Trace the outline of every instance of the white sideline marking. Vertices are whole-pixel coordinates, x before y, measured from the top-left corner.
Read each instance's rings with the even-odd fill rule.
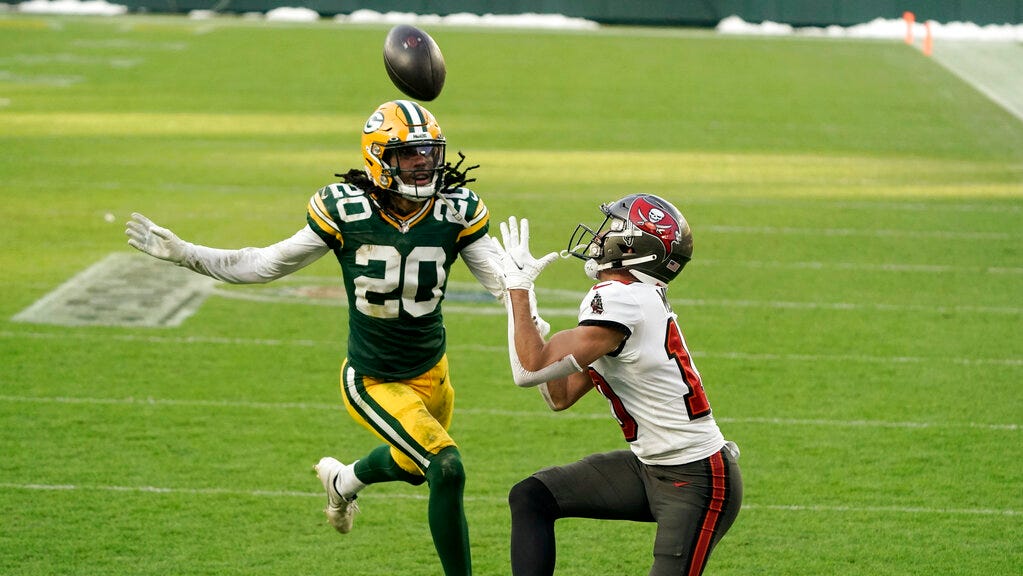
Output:
[[[843,354],[828,355],[824,354],[791,354],[694,351],[693,356],[699,358],[716,358],[749,361],[804,361],[811,362],[832,361],[855,362],[878,364],[905,364],[946,363],[971,366],[982,365],[1023,366],[1023,358],[966,358],[946,357],[878,356]],[[285,346],[320,347],[341,345],[337,342],[302,339],[258,339],[190,336],[176,337],[166,336],[66,333],[38,332],[24,332],[0,330],[0,338],[23,338],[67,340],[71,338],[82,340],[105,339],[127,342],[137,342],[159,344],[212,344],[254,346]],[[469,345],[452,345],[447,348],[452,351],[466,350],[475,352],[504,354],[508,351],[506,346]]]
[[[57,396],[52,397],[0,395],[0,402],[17,403],[119,405],[174,406],[280,410],[286,409],[340,411],[341,404],[290,402],[285,403],[220,400],[163,399],[148,397],[101,398]],[[1020,431],[1020,424],[994,424],[951,422],[936,423],[930,422],[895,422],[868,420],[791,419],[756,417],[739,418],[734,417],[718,417],[717,421],[723,423],[750,424],[850,427],[867,427],[912,429],[969,428],[994,431]],[[601,420],[610,418],[604,413],[533,411],[520,411],[484,408],[459,408],[454,412],[465,415],[485,415],[518,418],[549,418],[591,420]]]
[[[156,494],[179,494],[203,496],[216,496],[221,495],[251,497],[278,498],[323,498],[323,492],[259,490],[235,490],[220,488],[169,488],[149,486],[135,486],[73,485],[66,484],[60,485],[5,483],[0,483],[0,489],[46,491],[93,491]],[[793,505],[744,503],[742,509],[806,512],[835,512],[957,515],[1018,516],[1022,512],[1012,509],[935,508],[919,507],[879,506]],[[422,494],[390,494],[373,496],[370,492],[364,496],[386,500],[390,499],[411,500],[427,500],[429,496]],[[466,495],[464,500],[477,502],[506,503],[506,496],[476,496]]]
[[[1023,53],[1023,49],[1018,42],[964,41],[941,42],[933,54],[934,60],[966,82],[1018,119],[1023,122]]]

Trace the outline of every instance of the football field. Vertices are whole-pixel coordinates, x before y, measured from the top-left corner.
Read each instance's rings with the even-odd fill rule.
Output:
[[[693,227],[694,259],[668,291],[724,435],[739,444],[745,485],[744,509],[709,561],[706,575],[1010,575],[1023,567],[1023,122],[917,50],[898,41],[724,37],[706,31],[622,29],[576,32],[426,27],[445,53],[448,83],[430,108],[447,136],[449,160],[463,152],[495,224],[511,215],[530,218],[534,254],[564,249],[577,223],[600,225],[599,204],[637,191],[658,194],[678,205]],[[338,173],[360,165],[360,128],[379,103],[401,97],[384,72],[380,51],[388,27],[131,16],[108,18],[0,16],[0,575],[287,575],[430,576],[441,574],[427,526],[426,487],[375,485],[362,492],[354,531],[342,537],[324,522],[324,493],[311,467],[324,454],[350,462],[379,443],[346,415],[337,386],[348,322],[337,264],[330,255],[292,276],[264,286],[227,286],[149,259],[127,247],[123,225],[136,210],[194,243],[226,248],[269,245],[304,227],[307,200]],[[456,263],[444,306],[456,407],[452,430],[467,468],[466,503],[476,574],[509,574],[509,487],[540,468],[627,446],[603,399],[593,393],[568,412],[552,414],[535,391],[516,388],[508,370],[504,311]],[[558,522],[558,575],[646,575],[651,561],[652,525],[572,519]],[[538,280],[539,309],[555,329],[570,328],[589,282],[575,259],[554,262]]]

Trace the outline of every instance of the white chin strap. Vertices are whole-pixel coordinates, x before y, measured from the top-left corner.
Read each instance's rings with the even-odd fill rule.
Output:
[[[424,201],[435,195],[436,189],[437,176],[435,175],[429,184],[420,186],[414,185],[407,185],[402,182],[400,178],[396,177],[394,179],[397,185],[397,193],[401,196],[410,200],[419,202]]]
[[[599,264],[596,259],[590,259],[585,262],[584,271],[589,278],[596,280],[600,271],[615,267],[610,263]],[[651,255],[628,259],[623,259],[619,267],[624,268],[629,268],[634,265],[652,261],[656,259],[656,255],[650,254]],[[646,283],[663,284],[648,275],[629,269],[630,273],[642,282]]]
[[[636,278],[643,283],[657,286],[662,287],[668,286],[666,283],[640,271],[632,269],[628,271]]]

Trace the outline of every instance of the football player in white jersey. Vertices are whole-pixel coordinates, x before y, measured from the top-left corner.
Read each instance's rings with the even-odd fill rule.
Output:
[[[691,258],[693,244],[689,224],[672,204],[651,194],[634,194],[600,207],[606,219],[597,232],[580,223],[570,241],[568,253],[584,260],[586,273],[597,281],[580,304],[577,327],[556,333],[545,341],[545,323],[535,315],[533,282],[545,266],[559,256],[555,252],[536,260],[528,250],[528,220],[501,222],[504,250],[501,263],[508,291],[509,353],[514,381],[521,387],[537,386],[552,410],[566,410],[593,388],[606,397],[630,449],[591,455],[575,463],[543,469],[515,485],[508,494],[512,517],[511,552],[512,573],[516,576],[553,574],[555,566],[555,520],[570,517],[657,522],[650,576],[701,575],[713,548],[733,523],[741,506],[742,485],[737,446],[724,438],[715,421],[700,377],[666,295],[666,288]]]

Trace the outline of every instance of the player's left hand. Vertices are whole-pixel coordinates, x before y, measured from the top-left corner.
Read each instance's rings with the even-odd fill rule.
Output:
[[[511,216],[507,222],[500,222],[500,229],[504,245],[502,261],[504,271],[506,288],[510,290],[515,289],[531,290],[535,280],[546,266],[558,258],[558,252],[551,252],[538,259],[530,253],[529,244],[529,222],[524,217],[520,222],[515,216]]]

